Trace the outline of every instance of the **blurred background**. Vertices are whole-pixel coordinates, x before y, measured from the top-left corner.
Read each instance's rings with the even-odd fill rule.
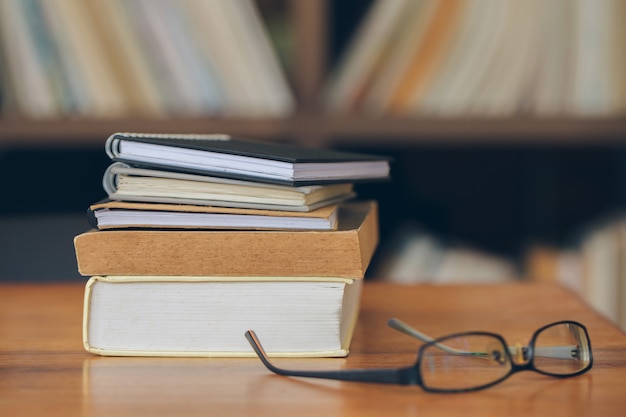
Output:
[[[359,198],[377,199],[380,209],[381,243],[366,278],[405,282],[496,282],[512,280],[558,281],[568,285],[608,316],[626,324],[626,222],[623,216],[626,187],[626,2],[619,0],[341,0],[254,0],[250,1],[154,0],[0,0],[0,280],[39,281],[84,279],[77,274],[72,238],[89,228],[84,214],[88,206],[106,196],[100,182],[109,160],[104,151],[104,140],[115,131],[221,133],[251,138],[382,154],[393,158],[391,183],[358,185]]]

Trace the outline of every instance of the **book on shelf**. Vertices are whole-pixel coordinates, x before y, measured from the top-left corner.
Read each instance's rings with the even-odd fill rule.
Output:
[[[74,240],[75,252],[79,273],[85,276],[108,275],[159,275],[214,276],[325,276],[360,278],[364,276],[378,243],[379,236],[377,203],[373,201],[356,201],[341,204],[339,208],[337,229],[327,231],[297,230],[254,231],[250,230],[93,230],[77,235]]]
[[[329,107],[335,110],[347,110],[355,105],[371,81],[371,76],[389,57],[389,52],[397,43],[390,43],[389,39],[397,37],[399,16],[406,15],[410,0],[390,0],[388,1],[376,1],[370,7],[363,21],[358,27],[338,65],[339,69],[331,75],[326,93]]]
[[[93,20],[94,15],[90,13],[90,3],[79,0],[46,0],[32,3],[39,3],[45,17],[43,32],[57,48],[51,55],[58,55],[58,68],[49,68],[50,71],[57,72],[62,78],[67,79],[66,86],[56,94],[61,101],[69,101],[68,105],[64,106],[64,114],[95,115],[102,117],[124,117],[130,109],[128,96],[115,70],[116,61],[107,54]]]
[[[301,186],[297,187],[238,180],[202,175],[188,174],[170,171],[136,168],[120,162],[114,162],[106,170],[103,177],[103,186],[110,200],[203,205],[291,211],[309,211],[347,200],[356,196],[352,183],[347,183]]]
[[[111,75],[115,78],[126,98],[128,107],[128,113],[139,116],[150,117],[165,117],[168,104],[159,86],[159,82],[153,74],[154,69],[148,61],[145,47],[138,42],[131,15],[126,11],[127,5],[115,0],[105,2],[91,1],[82,3],[87,15],[82,25],[91,25],[92,30],[99,41],[97,47],[109,62]],[[86,76],[97,78],[92,75],[108,69],[107,67],[99,68],[95,67],[94,62],[88,61],[85,56],[76,58],[86,60],[87,64]],[[75,22],[66,23],[67,27]],[[117,22],[113,26],[110,22]]]
[[[248,83],[248,93],[245,97],[250,97],[254,94],[262,96],[263,100],[256,105],[256,113],[262,116],[275,115],[289,116],[295,108],[295,100],[283,70],[280,65],[276,52],[270,41],[270,37],[267,29],[263,23],[262,18],[255,1],[237,0],[224,2],[208,2],[222,7],[222,14],[210,13],[213,17],[222,16],[222,22],[211,22],[218,27],[227,27],[219,33],[228,33],[233,43],[225,47],[224,35],[219,37],[221,47],[228,49],[231,55],[241,55],[237,60],[243,60],[242,64],[233,64],[224,78],[234,71],[235,65],[241,70],[245,71],[245,75],[238,77],[237,83]]]
[[[115,133],[108,138],[105,145],[106,154],[114,161],[120,161],[135,166],[247,180],[296,186],[337,182],[348,182],[382,180],[389,178],[389,158],[381,156],[324,149],[316,149],[293,145],[247,140],[220,134],[199,135],[193,134]]]
[[[33,27],[40,27],[41,14],[37,5],[33,5],[34,9],[31,13],[26,13],[27,3],[15,0],[0,1],[0,42],[2,46],[3,59],[2,63],[6,65],[3,69],[7,74],[7,92],[14,98],[7,106],[3,106],[3,111],[20,113],[29,117],[57,117],[60,113],[60,106],[55,96],[51,82],[50,62],[43,62],[43,56],[37,52],[39,38],[36,30],[32,30]]]
[[[188,0],[186,10],[190,24],[189,28],[195,39],[200,40],[197,45],[198,51],[208,57],[215,70],[219,75],[220,84],[228,99],[224,114],[233,115],[245,115],[249,117],[266,116],[271,113],[270,109],[275,106],[286,105],[287,113],[291,112],[293,108],[293,97],[288,97],[285,103],[274,103],[270,106],[264,89],[257,88],[267,86],[265,82],[260,83],[257,79],[260,75],[254,69],[260,68],[259,63],[255,65],[250,64],[251,55],[245,53],[247,40],[241,38],[241,31],[235,26],[230,17],[234,2],[220,2],[200,0]],[[284,86],[279,87],[286,93],[290,90]],[[266,73],[266,69],[261,72]]]
[[[370,80],[360,93],[360,101],[356,109],[363,109],[369,112],[380,114],[388,112],[391,102],[404,80],[405,74],[411,65],[414,55],[421,48],[433,14],[438,9],[438,4],[431,2],[403,0],[403,6],[397,17],[391,23],[394,30],[383,45],[385,56],[376,69],[370,76]],[[372,11],[374,21],[378,19]],[[394,37],[398,41],[391,41]],[[367,48],[367,44],[360,47]]]
[[[334,110],[410,116],[477,117],[506,117],[527,115],[588,117],[619,116],[626,110],[625,43],[623,18],[626,8],[622,1],[604,1],[584,0],[573,2],[568,0],[511,2],[378,0],[373,2],[349,43],[328,85],[326,104]]]
[[[411,102],[425,90],[440,68],[440,64],[450,47],[451,41],[454,37],[456,27],[459,19],[463,4],[462,2],[436,2],[436,9],[431,12],[430,19],[417,38],[412,40],[415,44],[406,70],[402,75],[391,96],[389,106],[389,110],[394,113],[404,113],[409,107]]]
[[[556,282],[570,289],[576,293],[598,312],[613,321],[624,330],[626,330],[626,213],[617,212],[604,215],[585,225],[560,246],[540,244],[535,245],[526,251],[526,272],[528,280],[539,281]]]
[[[0,2],[0,42],[7,57],[6,66],[12,82],[7,86],[17,101],[11,103],[11,110],[33,118],[74,116],[101,117],[144,116],[152,117],[175,116],[231,116],[254,118],[272,118],[288,116],[294,111],[295,101],[285,71],[280,65],[255,0],[234,0],[226,2],[195,0],[167,0],[156,2],[145,0],[108,0],[104,2],[72,0],[7,0]]]
[[[520,278],[515,263],[507,258],[461,242],[451,242],[442,237],[427,231],[420,225],[412,223],[406,223],[398,227],[398,232],[389,238],[385,253],[381,258],[385,260],[379,263],[374,275],[382,277],[387,281],[404,284],[429,283],[442,284],[457,283],[496,283],[511,282]]]
[[[133,23],[132,28],[139,41],[145,46],[144,54],[160,82],[160,90],[166,94],[170,110],[174,113],[191,115],[212,114],[217,112],[225,100],[214,70],[208,59],[199,53],[195,44],[198,42],[189,30],[189,22],[183,11],[188,5],[184,1],[179,4],[169,1],[153,2],[142,0],[137,0],[130,2],[126,1],[124,10],[130,16]]]
[[[332,205],[308,212],[300,212],[205,206],[177,204],[145,203],[105,200],[90,206],[87,213],[90,224],[97,229],[146,228],[218,229],[293,230],[336,230],[338,206]]]
[[[330,277],[236,277],[134,276],[94,276],[87,283],[84,304],[83,341],[85,349],[94,354],[114,356],[203,356],[208,357],[255,356],[244,336],[245,331],[252,328],[262,337],[268,354],[275,356],[326,357],[342,357],[347,355],[358,313],[362,279]]]

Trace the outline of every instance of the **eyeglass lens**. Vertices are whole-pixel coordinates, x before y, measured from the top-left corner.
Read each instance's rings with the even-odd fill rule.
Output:
[[[510,357],[506,352],[506,347],[501,339],[494,336],[481,334],[465,334],[442,339],[435,343],[427,345],[423,348],[420,360],[420,370],[423,386],[433,390],[455,390],[474,389],[494,383],[507,376],[512,368]]]
[[[574,323],[560,323],[546,328],[536,335],[534,347],[534,367],[539,371],[555,375],[568,375],[576,373],[588,367],[590,363],[590,345],[585,330],[580,326]]]

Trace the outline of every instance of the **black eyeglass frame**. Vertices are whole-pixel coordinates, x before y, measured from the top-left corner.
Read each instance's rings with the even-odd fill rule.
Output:
[[[504,347],[509,346],[504,338],[500,335],[492,332],[474,331],[455,333],[431,340],[419,347],[417,359],[413,365],[400,368],[385,368],[318,371],[296,370],[290,370],[278,367],[271,363],[259,340],[254,331],[248,330],[245,335],[258,357],[268,369],[278,375],[287,376],[329,379],[345,381],[379,383],[420,386],[425,392],[454,393],[477,391],[488,388],[504,381],[517,372],[526,371],[534,371],[549,376],[560,378],[567,378],[580,375],[590,370],[593,365],[593,359],[591,341],[585,326],[576,321],[564,320],[545,325],[535,331],[524,351],[525,363],[516,363],[513,358],[508,348],[504,351],[511,366],[509,371],[499,379],[482,385],[457,389],[442,389],[430,387],[424,384],[420,366],[425,350],[434,345],[440,345],[447,340],[454,338],[469,336],[486,336],[498,339]],[[589,362],[585,367],[578,371],[566,374],[549,373],[535,367],[535,345],[537,337],[546,329],[563,324],[572,324],[578,326],[583,330],[589,350]],[[388,322],[393,322],[395,318]]]

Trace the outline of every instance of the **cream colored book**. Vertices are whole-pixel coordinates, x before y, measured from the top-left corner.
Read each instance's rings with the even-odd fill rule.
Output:
[[[44,69],[46,73],[54,75],[49,79],[53,81],[53,87],[63,115],[94,115],[94,102],[91,89],[87,82],[87,78],[80,61],[80,52],[75,49],[75,39],[72,39],[72,31],[73,19],[68,18],[63,11],[70,6],[68,2],[56,0],[51,0],[39,3],[40,13],[44,21],[46,29],[44,33],[53,47],[45,47],[52,51],[53,60],[48,59]]]
[[[617,322],[624,331],[626,331],[626,218],[622,217],[615,226],[618,237],[617,239],[618,261],[617,293],[616,295],[617,311]]]
[[[253,118],[282,117],[291,113],[294,109],[295,101],[284,70],[280,65],[261,17],[254,2],[246,0],[214,1],[192,0],[184,3],[191,35],[199,40],[198,50],[215,68],[218,81],[225,94],[223,106],[220,110],[224,115]]]
[[[352,183],[345,183],[322,185],[300,186],[296,187],[222,178],[168,171],[138,168],[115,161],[105,172],[103,179],[103,186],[110,199],[115,200],[214,206],[307,212],[355,197]]]
[[[380,60],[379,67],[369,83],[367,90],[362,93],[363,108],[369,113],[382,114],[389,110],[390,102],[408,70],[414,55],[422,46],[431,20],[438,6],[438,2],[431,0],[414,0],[406,2],[394,29],[394,33],[386,42],[384,59]]]
[[[482,85],[487,82],[490,75],[490,64],[506,31],[505,25],[509,7],[509,3],[498,0],[468,0],[462,18],[467,20],[459,22],[459,34],[456,41],[460,43],[461,50],[451,46],[449,58],[452,66],[448,68],[444,64],[427,93],[424,109],[429,113],[447,117],[455,117],[466,116],[473,113],[473,104],[478,96],[482,93]]]
[[[407,66],[394,89],[390,98],[388,111],[392,113],[406,113],[410,111],[413,97],[419,97],[431,82],[441,67],[441,63],[448,52],[452,41],[457,31],[464,6],[464,2],[435,2],[435,9],[416,43]]]
[[[592,230],[582,244],[581,248],[584,270],[583,296],[591,306],[605,316],[616,322],[618,321],[619,305],[618,301],[621,260],[623,256],[620,252],[620,231],[618,226],[610,220],[602,223]]]
[[[535,115],[543,117],[556,117],[565,115],[566,104],[571,93],[571,81],[570,76],[572,69],[573,50],[570,46],[574,37],[575,28],[573,24],[576,3],[570,0],[554,0],[549,2],[543,2],[541,12],[538,17],[540,37],[539,53],[533,89],[530,102],[530,111]]]
[[[489,31],[485,26],[476,24],[477,19],[484,18],[485,11],[483,7],[479,7],[485,1],[475,0],[464,1],[457,23],[450,34],[448,49],[444,52],[437,69],[424,89],[415,96],[409,112],[422,116],[440,113],[440,101],[449,88],[455,88],[453,84],[458,83],[458,79],[471,63],[471,55],[476,48],[474,44],[481,31]],[[429,17],[427,13],[418,11],[421,21]],[[408,52],[404,58],[407,62],[412,57]],[[429,2],[429,7],[433,10],[433,2]],[[421,39],[415,36],[416,41]]]
[[[256,89],[261,92],[264,100],[263,115],[267,117],[284,117],[292,114],[295,109],[295,99],[287,79],[286,74],[279,61],[260,13],[255,2],[250,0],[232,0],[225,2],[221,2],[226,14],[224,16],[231,26],[231,36],[238,39],[238,46],[247,58],[249,68],[254,69],[251,74],[256,83]]]
[[[497,47],[492,56],[478,91],[476,91],[469,109],[471,115],[493,117],[511,116],[525,109],[528,94],[531,90],[536,77],[539,47],[544,41],[540,36],[540,28],[538,16],[545,12],[542,6],[544,2],[537,0],[530,0],[523,2],[509,2],[504,24],[505,29],[499,39]]]
[[[197,55],[203,59],[218,83],[223,93],[222,102],[220,113],[227,116],[255,116],[263,106],[259,99],[260,93],[256,87],[254,81],[247,73],[252,69],[242,61],[237,61],[244,58],[238,48],[234,44],[235,40],[229,33],[231,29],[225,19],[222,2],[199,0],[187,0],[182,8],[182,12],[186,15],[190,37],[196,41]]]
[[[174,43],[173,34],[177,29],[169,24],[167,15],[170,11],[165,10],[166,3],[140,0],[128,3],[127,7],[133,18],[136,33],[142,46],[146,50],[149,60],[153,66],[157,67],[159,74],[164,82],[159,86],[161,90],[166,90],[170,100],[168,108],[173,114],[198,116],[204,112],[201,89],[194,85],[191,69],[186,67],[186,64],[181,56],[181,49]]]
[[[145,56],[146,52],[142,47],[134,31],[134,21],[121,2],[126,0],[110,0],[106,1],[91,1],[83,2],[87,13],[91,17],[100,47],[110,63],[112,73],[118,80],[127,95],[130,114],[154,117],[164,117],[166,113],[166,104],[162,95],[159,91],[160,86],[154,72]]]
[[[7,65],[6,70],[14,92],[15,105],[19,111],[28,117],[37,118],[45,118],[58,117],[62,112],[52,83],[50,79],[50,65],[46,65],[37,49],[38,43],[35,34],[31,29],[33,25],[37,26],[36,13],[26,13],[26,3],[19,0],[0,1],[0,41]]]
[[[56,0],[55,6],[62,17],[62,21],[65,25],[67,47],[74,51],[78,68],[86,83],[91,102],[88,114],[95,117],[122,117],[127,114],[130,107],[128,93],[125,87],[115,75],[113,58],[107,54],[100,37],[92,14],[90,14],[88,3],[81,0]],[[112,21],[102,23],[112,25]],[[95,16],[96,20],[101,17]]]
[[[218,277],[108,276],[94,276],[87,282],[84,301],[83,340],[85,349],[91,353],[108,356],[153,356],[238,357],[255,355],[244,336],[245,331],[252,329],[263,339],[268,354],[273,356],[324,357],[342,357],[347,355],[358,316],[362,279],[323,277],[230,277],[226,279]]]
[[[615,88],[614,81],[611,76],[612,69],[615,64],[612,59],[613,45],[611,21],[615,12],[612,1],[606,0],[577,0],[574,27],[573,46],[574,50],[572,70],[572,92],[568,110],[575,116],[597,117],[610,115],[614,112],[612,106],[613,102],[612,97]]]
[[[349,110],[354,106],[358,97],[364,94],[368,88],[368,84],[377,77],[377,72],[388,63],[389,50],[394,48],[397,42],[393,42],[394,38],[401,39],[397,34],[403,27],[402,20],[412,5],[410,0],[376,0],[370,7],[363,22],[357,30],[330,81],[327,93],[327,104],[331,109],[344,111]]]
[[[613,86],[612,103],[612,109],[615,114],[622,114],[626,113],[626,54],[622,53],[626,48],[626,25],[623,24],[623,17],[626,16],[626,2],[614,0],[612,18],[608,24],[612,26],[611,37],[611,51],[609,51],[612,63],[610,66],[611,72],[610,78]]]

